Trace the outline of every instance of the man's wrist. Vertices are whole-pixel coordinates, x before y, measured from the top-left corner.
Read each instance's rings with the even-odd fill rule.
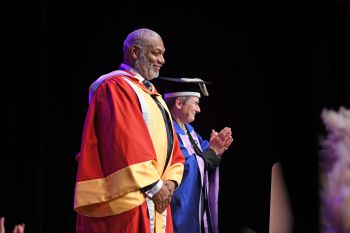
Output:
[[[159,180],[156,185],[155,184],[152,188],[145,192],[146,195],[150,198],[151,198],[161,189],[163,185],[163,181],[161,180]]]

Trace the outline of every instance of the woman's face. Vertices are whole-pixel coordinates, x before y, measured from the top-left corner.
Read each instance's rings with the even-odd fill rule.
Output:
[[[180,99],[178,107],[179,109],[178,114],[179,114],[178,118],[180,119],[181,123],[190,123],[194,121],[195,119],[195,115],[199,112],[200,112],[199,102],[199,98],[195,96],[191,96],[186,100],[185,101],[181,100]]]

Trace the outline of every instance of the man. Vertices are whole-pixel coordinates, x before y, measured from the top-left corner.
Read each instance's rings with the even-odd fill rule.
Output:
[[[222,154],[230,146],[233,141],[231,130],[228,126],[218,132],[212,130],[209,141],[203,139],[194,129],[189,123],[194,122],[196,114],[200,112],[199,102],[201,95],[207,96],[209,95],[204,81],[196,78],[184,78],[180,79],[172,78],[162,78],[157,81],[163,91],[163,95],[173,117],[175,130],[180,142],[180,147],[185,158],[185,168],[183,178],[180,186],[175,192],[171,203],[171,207],[173,218],[174,231],[177,233],[218,233],[218,196],[219,174],[218,167],[220,163]]]
[[[162,232],[171,233],[173,229],[169,204],[175,188],[179,186],[182,178],[184,158],[179,148],[178,141],[172,126],[171,118],[165,103],[152,84],[147,81],[158,77],[160,69],[165,61],[163,57],[165,50],[161,37],[154,31],[147,29],[139,29],[130,33],[124,41],[124,61],[118,70],[102,76],[90,86],[89,101],[89,107],[85,121],[81,150],[77,158],[79,162],[75,191],[74,208],[77,212],[77,233],[89,233]]]

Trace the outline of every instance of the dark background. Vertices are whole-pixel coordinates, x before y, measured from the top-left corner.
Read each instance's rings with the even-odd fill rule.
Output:
[[[245,226],[260,233],[268,231],[269,204],[271,165],[278,161],[282,162],[293,210],[295,225],[294,231],[298,233],[319,233],[318,160],[318,139],[325,133],[319,116],[323,108],[337,109],[341,106],[350,108],[349,56],[350,52],[350,5],[345,1],[290,2],[286,3],[241,1],[225,5],[209,5],[205,7],[178,7],[156,8],[137,5],[48,4],[43,2],[5,8],[2,22],[3,70],[1,98],[5,106],[2,131],[4,142],[0,163],[1,187],[0,216],[5,216],[7,231],[11,232],[14,224],[24,222],[28,233],[50,233],[75,232],[75,214],[73,210],[74,183],[77,165],[74,157],[78,153],[85,114],[88,106],[88,86],[99,76],[116,69],[122,60],[122,43],[127,34],[137,28],[145,27],[155,30],[162,36],[167,50],[165,55],[166,63],[161,71],[161,76],[178,77],[197,77],[213,82],[208,87],[210,96],[201,100],[202,111],[193,124],[205,139],[213,128],[218,130],[226,126],[231,126],[235,140],[231,148],[225,153],[221,168],[220,205],[220,232],[239,232]]]

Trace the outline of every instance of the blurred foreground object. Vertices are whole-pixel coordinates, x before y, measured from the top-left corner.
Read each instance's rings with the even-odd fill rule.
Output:
[[[280,162],[276,162],[272,167],[271,188],[270,212],[269,233],[291,233],[293,229],[293,219],[288,192],[283,174],[282,166]]]
[[[321,139],[320,143],[321,147],[320,156],[320,164],[321,206],[322,222],[321,233],[350,233],[350,110],[340,107],[338,112],[331,110],[323,109],[321,116],[327,132],[326,137]]]

